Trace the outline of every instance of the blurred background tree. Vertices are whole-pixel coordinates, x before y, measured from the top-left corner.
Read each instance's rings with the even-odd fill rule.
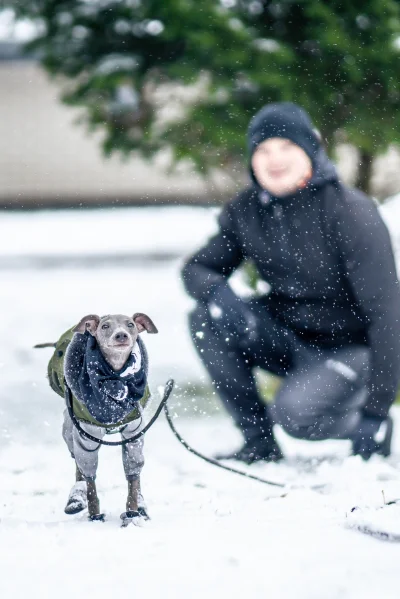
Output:
[[[311,114],[330,151],[337,140],[354,144],[360,151],[360,165],[357,184],[368,191],[372,159],[390,144],[400,142],[400,89],[399,72],[400,6],[397,0],[332,1],[310,0],[297,1],[235,0],[23,0],[4,0],[19,16],[37,20],[39,33],[28,49],[38,51],[47,71],[61,80],[64,102],[83,108],[83,120],[92,128],[102,128],[106,153],[138,151],[149,158],[164,147],[170,152],[172,164],[189,157],[204,174],[217,167],[229,168],[232,173],[246,162],[244,135],[250,118],[264,103],[288,99],[303,105]]]
[[[252,28],[253,37],[260,40],[271,39],[283,51],[290,55],[286,70],[281,75],[290,79],[289,99],[302,105],[308,110],[319,127],[328,149],[337,141],[344,141],[355,145],[360,153],[357,185],[367,192],[370,180],[372,160],[379,153],[387,149],[388,144],[400,142],[400,4],[397,0],[333,1],[310,0],[294,1],[238,0],[238,10],[245,24]],[[259,80],[260,94],[263,95],[265,73],[264,78]]]

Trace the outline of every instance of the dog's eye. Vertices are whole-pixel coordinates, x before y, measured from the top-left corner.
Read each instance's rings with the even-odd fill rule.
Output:
[[[109,327],[109,325],[107,324],[103,324],[102,327],[102,329],[108,329]]]
[[[134,327],[134,323],[130,322],[126,325],[131,328]]]

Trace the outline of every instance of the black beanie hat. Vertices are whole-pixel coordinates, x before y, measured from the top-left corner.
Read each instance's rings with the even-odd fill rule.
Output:
[[[268,139],[275,137],[285,138],[290,140],[303,149],[313,162],[320,147],[320,142],[314,127],[308,114],[300,107],[295,104],[288,102],[283,102],[265,105],[253,118],[250,123],[248,131],[248,146],[251,157],[259,144]]]

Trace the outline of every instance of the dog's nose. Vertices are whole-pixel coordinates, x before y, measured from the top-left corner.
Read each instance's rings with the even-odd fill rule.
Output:
[[[116,341],[121,342],[126,341],[128,338],[128,334],[124,332],[118,332],[115,336]]]

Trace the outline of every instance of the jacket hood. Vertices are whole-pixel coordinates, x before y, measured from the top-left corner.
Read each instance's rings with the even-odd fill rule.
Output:
[[[288,139],[303,149],[312,162],[312,176],[308,183],[307,188],[321,186],[328,182],[338,179],[335,167],[328,158],[320,140],[319,135],[313,124],[309,115],[302,107],[290,102],[279,102],[265,105],[250,121],[248,132],[248,148],[250,159],[249,169],[251,178],[256,188],[267,197],[274,198],[271,194],[260,185],[255,176],[251,166],[251,157],[261,143],[271,138],[278,137]],[[276,199],[285,199],[281,197]]]
[[[319,135],[310,118],[306,111],[298,105],[288,102],[281,102],[266,105],[254,116],[250,122],[248,129],[248,145],[249,155],[252,156],[254,152],[260,144],[268,139],[277,137],[288,139],[303,149],[313,163],[320,146],[320,142]]]

